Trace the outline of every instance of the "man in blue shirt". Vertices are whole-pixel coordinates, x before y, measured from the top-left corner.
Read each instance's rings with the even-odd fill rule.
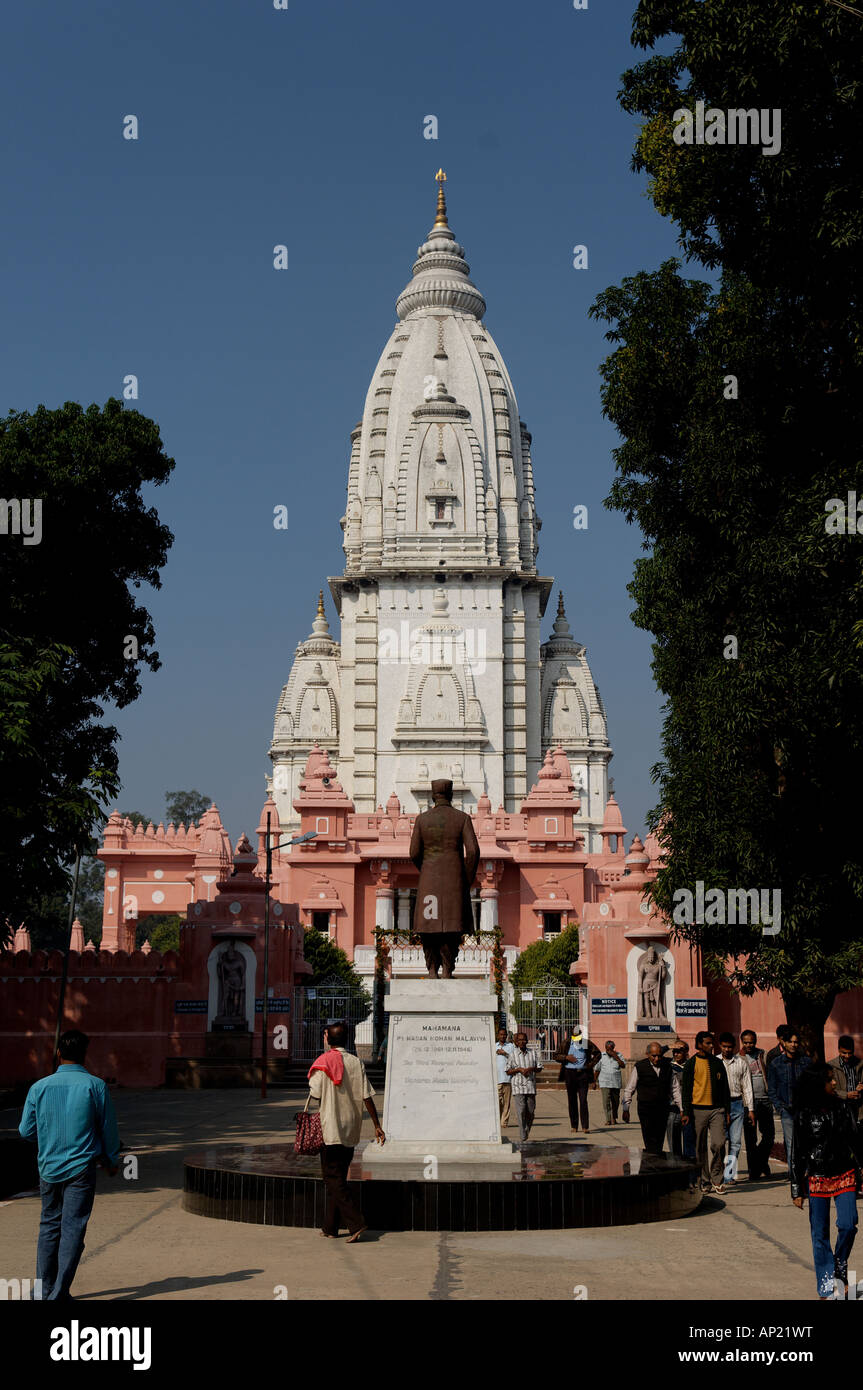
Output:
[[[558,1079],[564,1081],[566,1088],[570,1121],[573,1134],[578,1132],[579,1117],[585,1134],[589,1133],[588,1089],[595,1089],[594,1068],[601,1056],[595,1044],[585,1038],[580,1027],[576,1025],[572,1029],[570,1038],[556,1058],[562,1064]]]
[[[794,1087],[800,1075],[811,1063],[811,1058],[801,1052],[799,1035],[789,1027],[783,1043],[783,1050],[776,1055],[770,1063],[767,1073],[769,1098],[780,1117],[786,1153],[786,1162],[790,1164],[791,1145],[793,1133],[793,1123],[792,1108]]]
[[[37,1251],[37,1279],[41,1285],[41,1298],[60,1301],[72,1297],[69,1292],[84,1248],[84,1238],[94,1199],[97,1167],[101,1161],[113,1177],[118,1169],[120,1144],[115,1113],[105,1082],[89,1073],[83,1064],[90,1038],[78,1030],[69,1030],[59,1038],[57,1072],[34,1083],[28,1093],[19,1130],[23,1138],[37,1142],[42,1211]]]

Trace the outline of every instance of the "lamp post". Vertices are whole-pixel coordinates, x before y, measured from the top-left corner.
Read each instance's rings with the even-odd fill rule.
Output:
[[[57,1071],[57,1053],[62,1024],[68,975],[68,968],[72,929],[75,918],[81,856],[80,848],[76,853],[73,883],[69,909],[66,940],[62,966],[55,1031],[53,1065],[52,1070]]]
[[[271,844],[271,812],[267,812],[266,821],[265,889],[264,912],[265,922],[263,998],[262,1002],[261,1099],[267,1098],[268,1030],[269,931],[269,908],[272,868],[272,859],[273,847],[278,850],[316,838],[317,832],[307,832],[274,847]]]

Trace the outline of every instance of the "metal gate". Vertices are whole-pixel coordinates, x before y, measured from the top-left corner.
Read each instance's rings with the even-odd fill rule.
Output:
[[[355,1051],[356,1031],[371,1015],[372,1001],[368,992],[360,987],[354,987],[338,975],[331,975],[314,986],[297,987],[294,991],[293,1042],[292,1057],[298,1060],[312,1060],[323,1051],[323,1029],[330,1024],[341,1021],[347,1025],[349,1036],[346,1049]]]
[[[529,1043],[536,1047],[543,1061],[548,1061],[561,1051],[573,1027],[579,1023],[579,991],[577,986],[567,986],[549,975],[532,984],[515,990],[510,1025],[513,1034],[517,1029],[526,1032]]]

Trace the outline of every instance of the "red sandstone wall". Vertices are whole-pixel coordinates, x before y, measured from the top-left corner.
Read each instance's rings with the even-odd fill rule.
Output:
[[[768,1050],[775,1045],[775,1029],[786,1020],[785,1010],[780,993],[776,991],[761,993],[751,998],[736,997],[723,982],[709,982],[707,986],[708,1002],[708,1025],[716,1031],[730,1031],[736,1034],[751,1027],[758,1035],[759,1045]],[[856,990],[839,995],[825,1027],[825,1050],[828,1058],[836,1055],[839,1035],[849,1034],[855,1037],[859,1054],[863,1032],[863,990]]]
[[[92,1038],[86,1065],[95,1074],[126,1086],[152,1087],[163,1083],[167,1039],[173,1029],[173,1004],[178,963],[177,953],[70,952],[63,1026],[80,1028]],[[0,1085],[31,1081],[52,1070],[52,1055],[62,961],[61,952],[37,952],[0,955]]]

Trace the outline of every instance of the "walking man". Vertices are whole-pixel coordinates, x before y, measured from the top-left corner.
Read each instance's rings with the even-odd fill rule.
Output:
[[[645,1152],[661,1156],[672,1103],[681,1106],[681,1094],[679,1081],[673,1070],[671,1061],[661,1055],[661,1048],[659,1042],[652,1042],[648,1045],[646,1057],[637,1062],[628,1081],[623,1100],[623,1119],[628,1122],[632,1095],[638,1093],[638,1115],[641,1127]]]
[[[752,1083],[748,1065],[742,1057],[737,1054],[737,1040],[731,1032],[725,1032],[720,1035],[720,1055],[726,1070],[731,1100],[729,1132],[729,1153],[726,1162],[725,1181],[734,1185],[738,1184],[739,1156],[743,1137],[744,1116],[754,1125],[754,1103]]]
[[[774,1057],[768,1068],[768,1091],[770,1099],[780,1117],[785,1147],[786,1161],[789,1165],[793,1133],[792,1096],[794,1087],[802,1072],[810,1066],[812,1060],[801,1052],[799,1035],[789,1028],[783,1040],[783,1050]]]
[[[696,1140],[696,1160],[701,1166],[701,1187],[703,1193],[714,1192],[721,1195],[724,1191],[724,1149],[730,1117],[730,1092],[725,1068],[721,1060],[714,1056],[714,1039],[712,1033],[703,1029],[695,1035],[696,1054],[685,1063],[681,1080],[682,1104],[682,1126],[693,1126]]]
[[[765,1059],[765,1071],[769,1073],[769,1069],[773,1060],[784,1053],[785,1040],[789,1037],[792,1031],[791,1027],[786,1023],[778,1026],[776,1030],[776,1035],[777,1041],[776,1045],[767,1052]]]
[[[835,1095],[845,1103],[855,1121],[859,1122],[860,1099],[863,1094],[863,1063],[855,1054],[853,1037],[845,1034],[838,1039],[838,1055],[827,1063],[833,1070],[836,1081]]]
[[[745,1030],[741,1035],[741,1055],[749,1069],[753,1095],[753,1121],[744,1118],[744,1136],[749,1181],[754,1181],[770,1176],[769,1159],[775,1136],[774,1111],[768,1095],[767,1080],[764,1052],[757,1045],[757,1034],[752,1030]]]
[[[681,1111],[679,1103],[672,1102],[667,1124],[666,1136],[669,1153],[677,1157],[688,1157],[694,1159],[694,1147],[691,1143],[692,1136],[689,1130],[684,1130],[681,1124]],[[682,1076],[683,1066],[688,1056],[688,1044],[678,1041],[671,1045],[671,1061],[672,1069],[679,1082]]]
[[[512,1088],[511,1079],[507,1071],[513,1049],[513,1044],[507,1041],[507,1028],[500,1027],[497,1034],[496,1059],[500,1116],[501,1129],[510,1125]]]
[[[57,1071],[33,1084],[28,1093],[19,1129],[22,1138],[37,1142],[42,1210],[37,1250],[37,1287],[43,1300],[70,1301],[70,1290],[84,1247],[84,1237],[94,1201],[97,1168],[101,1163],[113,1177],[118,1171],[120,1144],[114,1108],[105,1082],[89,1073],[83,1064],[90,1039],[80,1030],[68,1030],[59,1037]]]
[[[511,1081],[513,1099],[519,1126],[520,1143],[526,1143],[535,1117],[536,1101],[536,1074],[543,1069],[535,1050],[528,1047],[526,1033],[516,1033],[507,1071]]]
[[[601,1056],[595,1044],[585,1039],[580,1026],[576,1025],[572,1030],[568,1045],[564,1042],[564,1049],[554,1059],[561,1062],[561,1067],[558,1079],[564,1081],[566,1087],[570,1122],[573,1134],[578,1132],[579,1118],[585,1134],[589,1133],[588,1089],[595,1088],[594,1068]]]
[[[614,1041],[606,1041],[605,1051],[600,1057],[594,1069],[594,1074],[599,1085],[604,1111],[605,1124],[615,1125],[617,1121],[622,1080],[625,1062],[616,1050]]]
[[[327,1197],[321,1235],[327,1237],[337,1237],[341,1223],[349,1228],[348,1244],[356,1242],[367,1228],[362,1213],[348,1191],[347,1176],[355,1148],[360,1138],[364,1106],[373,1121],[376,1142],[384,1144],[385,1138],[372,1097],[376,1093],[367,1078],[363,1062],[345,1049],[349,1034],[346,1025],[340,1022],[328,1026],[324,1031],[324,1052],[313,1062],[308,1074],[310,1094],[319,1100],[324,1145],[321,1151],[321,1170]]]

